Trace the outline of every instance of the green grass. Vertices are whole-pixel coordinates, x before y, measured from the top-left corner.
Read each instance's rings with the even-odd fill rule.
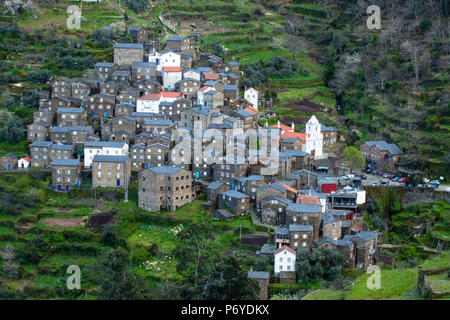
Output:
[[[21,158],[24,154],[28,153],[28,147],[26,139],[23,139],[16,143],[14,143],[0,142],[0,156],[1,156],[8,153],[12,153],[17,155]]]
[[[403,269],[381,270],[381,289],[369,289],[367,286],[367,280],[371,274],[365,274],[357,279],[351,293],[345,298],[350,300],[371,299],[398,299],[405,295],[417,285],[417,268],[411,269]]]
[[[343,291],[337,290],[321,289],[319,289],[312,292],[305,296],[302,300],[342,300],[343,296]]]
[[[450,250],[445,250],[447,251],[444,251],[440,254],[430,259],[423,262],[420,266],[424,269],[437,269],[441,268],[450,267]]]

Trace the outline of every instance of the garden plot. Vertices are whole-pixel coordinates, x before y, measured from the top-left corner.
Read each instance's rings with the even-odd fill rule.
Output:
[[[60,227],[64,228],[73,227],[79,226],[84,220],[83,218],[47,218],[42,221],[43,224],[50,227]]]

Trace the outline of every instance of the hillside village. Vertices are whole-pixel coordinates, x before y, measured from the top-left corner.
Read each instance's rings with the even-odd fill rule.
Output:
[[[172,34],[156,39],[144,26],[127,26],[127,43],[125,38],[112,40],[113,55],[111,60],[95,61],[94,71],[73,78],[51,77],[47,83],[51,90],[39,90],[39,109],[33,113],[33,122],[26,126],[27,153],[19,155],[14,153],[0,154],[0,169],[3,174],[43,173],[51,175],[46,189],[61,197],[67,195],[76,210],[79,203],[88,208],[89,214],[83,215],[82,224],[89,230],[103,231],[122,222],[108,202],[110,197],[121,206],[132,202],[144,212],[138,217],[171,217],[188,214],[233,229],[233,246],[225,249],[265,259],[270,262],[270,269],[257,263],[239,265],[246,273],[246,278],[255,280],[259,284],[257,298],[263,300],[271,298],[274,288],[299,284],[298,255],[307,252],[313,255],[327,248],[338,252],[348,273],[363,274],[372,266],[380,263],[392,266],[389,249],[403,249],[408,243],[387,237],[399,230],[415,238],[436,231],[440,234],[420,244],[426,258],[438,249],[428,247],[429,242],[439,238],[447,249],[445,212],[448,208],[446,191],[435,195],[433,189],[439,188],[440,180],[412,179],[414,172],[407,178],[399,160],[403,152],[398,145],[384,140],[365,140],[350,156],[337,150],[350,136],[340,134],[338,128],[319,121],[326,106],[307,99],[301,100],[300,107],[318,111],[309,113],[304,125],[286,121],[278,114],[266,87],[244,86],[245,70],[238,61],[229,61],[200,47],[202,34],[197,32]],[[433,216],[425,218],[402,213],[391,190],[384,192],[389,184],[400,194],[430,192]],[[367,215],[380,209],[389,215],[398,214],[391,230],[384,230],[382,224]],[[95,200],[70,196],[87,190],[94,192]],[[259,233],[242,235],[242,224],[251,224]],[[30,218],[15,225],[17,229],[29,230]],[[171,262],[166,262],[164,294],[169,295],[167,267]],[[154,243],[145,252],[158,252],[164,245]],[[158,269],[145,261],[141,268],[148,270]],[[375,199],[380,193],[388,198],[382,207],[381,200]],[[57,234],[67,226],[55,224]],[[447,297],[448,290],[436,295]],[[433,213],[437,207],[445,213]],[[168,232],[176,235],[176,227]],[[146,228],[161,228],[150,224]],[[106,197],[105,208],[100,208]],[[165,249],[172,245],[168,240]]]
[[[343,182],[337,175],[338,167],[332,169],[335,174],[328,174],[328,168],[319,164],[326,163],[329,155],[323,152],[324,147],[335,144],[339,138],[335,128],[322,126],[314,115],[307,123],[305,132],[295,132],[293,127],[279,122],[270,126],[259,124],[260,110],[260,94],[255,88],[247,88],[241,98],[238,87],[240,76],[239,64],[235,62],[224,63],[222,59],[207,52],[199,53],[189,36],[174,35],[169,37],[161,51],[144,51],[145,29],[137,28],[136,43],[114,43],[114,61],[95,63],[96,78],[78,80],[65,78],[52,80],[52,92],[40,92],[39,111],[34,113],[34,122],[27,127],[30,155],[19,159],[13,154],[5,155],[12,161],[3,161],[6,170],[26,169],[31,166],[51,170],[52,178],[50,188],[57,192],[67,192],[82,185],[81,171],[92,172],[91,187],[115,187],[126,188],[133,178],[131,172],[138,172],[138,207],[151,212],[174,211],[205,193],[208,201],[203,204],[212,210],[211,217],[216,220],[227,221],[238,215],[253,214],[264,224],[276,227],[273,234],[275,244],[262,246],[260,253],[274,257],[274,274],[295,282],[288,274],[295,274],[295,252],[300,248],[313,249],[325,246],[337,247],[346,258],[346,265],[365,269],[372,264],[377,244],[377,231],[363,230],[358,208],[367,201],[360,177],[348,178]],[[367,143],[364,153],[382,168],[395,169],[395,158],[399,152],[398,147],[385,148],[386,142]],[[268,137],[270,148],[249,148],[250,135],[260,128]],[[222,149],[220,157],[199,160],[195,151],[199,144],[205,150],[213,145]],[[256,270],[249,272],[249,277],[269,277],[269,273]],[[381,158],[376,152],[384,152]]]

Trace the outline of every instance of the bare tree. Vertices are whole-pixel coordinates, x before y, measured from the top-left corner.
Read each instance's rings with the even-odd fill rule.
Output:
[[[286,48],[292,53],[292,57],[295,62],[296,56],[298,53],[302,52],[308,48],[308,46],[305,40],[300,37],[289,35],[285,43]]]
[[[419,81],[420,72],[419,67],[420,69],[420,59],[423,52],[423,47],[419,42],[412,40],[406,40],[402,42],[401,47],[403,51],[408,57],[412,63],[416,81]]]
[[[2,273],[9,278],[12,279],[16,278],[19,274],[19,264],[16,259],[16,255],[15,250],[11,245],[7,244],[4,248],[0,248],[0,256],[3,260]]]

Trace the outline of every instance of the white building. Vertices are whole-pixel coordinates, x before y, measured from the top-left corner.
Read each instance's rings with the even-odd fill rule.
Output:
[[[148,61],[156,63],[156,69],[157,71],[161,71],[163,67],[181,67],[181,55],[175,52],[168,50],[166,50],[160,53],[158,52],[150,52],[148,57]]]
[[[323,146],[323,135],[321,131],[321,125],[315,116],[313,115],[306,124],[306,128],[305,132],[306,136],[306,140],[302,147],[302,151],[309,153],[315,158],[320,158],[323,154],[322,150]]]
[[[183,72],[183,79],[194,79],[200,81],[200,72],[194,69],[190,69],[188,70]]]
[[[295,272],[296,251],[285,245],[275,251],[274,254],[274,273],[277,277],[281,271]]]
[[[252,87],[250,87],[244,91],[244,99],[248,101],[254,108],[258,109],[259,93],[257,90]]]
[[[162,68],[163,88],[166,90],[170,91],[174,91],[176,86],[175,84],[179,81],[182,80],[182,68],[180,67],[169,67],[167,66]]]
[[[18,168],[21,169],[25,169],[29,167],[31,163],[31,159],[28,157],[22,157],[22,158],[18,160]]]
[[[203,106],[204,106],[205,96],[206,93],[212,90],[216,90],[212,87],[208,86],[204,86],[198,90],[197,95],[197,104]]]
[[[119,142],[115,142],[97,141],[95,142],[86,142],[84,145],[84,167],[89,168],[92,166],[93,157],[98,154],[99,155],[122,156],[127,155],[129,148],[128,143]]]
[[[148,94],[138,98],[136,101],[136,112],[145,112],[158,113],[159,107],[159,105],[161,101],[161,94]]]

